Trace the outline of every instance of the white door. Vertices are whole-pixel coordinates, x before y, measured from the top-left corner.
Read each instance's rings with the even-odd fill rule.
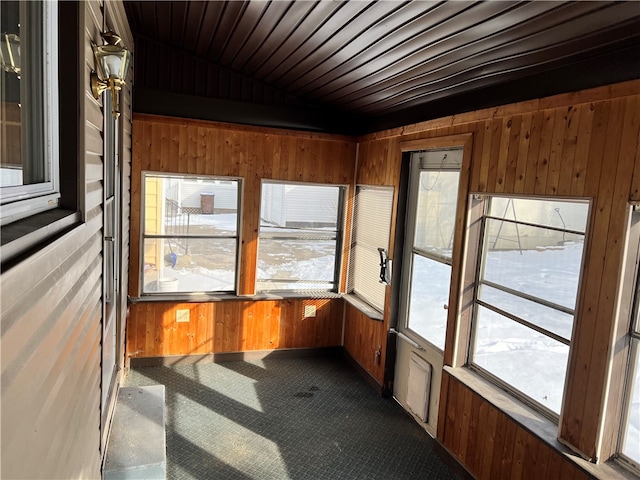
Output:
[[[451,276],[451,265],[461,164],[464,150],[460,147],[452,149],[441,149],[411,152],[402,265],[402,274],[398,318],[398,332],[394,385],[394,396],[433,436],[436,432],[438,396],[440,385],[448,311]]]

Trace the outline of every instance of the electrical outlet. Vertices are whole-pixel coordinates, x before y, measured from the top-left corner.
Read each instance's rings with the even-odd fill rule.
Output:
[[[188,309],[180,309],[176,310],[176,322],[181,323],[188,323],[190,320],[190,310]]]
[[[316,306],[314,305],[307,305],[305,306],[304,307],[304,318],[312,317],[316,317]]]

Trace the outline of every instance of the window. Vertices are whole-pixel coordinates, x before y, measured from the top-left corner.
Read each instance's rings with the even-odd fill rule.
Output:
[[[349,292],[354,294],[382,313],[384,309],[386,285],[380,282],[380,256],[378,247],[388,252],[394,188],[388,187],[357,186],[354,208],[353,226],[349,274],[350,281]]]
[[[237,266],[240,183],[238,179],[143,173],[143,193],[142,274],[142,294],[229,292],[235,291]]]
[[[636,277],[635,296],[633,312],[629,335],[630,339],[630,350],[627,380],[625,390],[625,410],[623,414],[620,443],[619,444],[619,458],[638,473],[640,469],[640,271],[636,271]],[[640,220],[640,210],[636,207],[633,212],[632,219],[633,228],[637,230]]]
[[[305,290],[337,291],[340,265],[343,221],[343,202],[345,187],[337,186],[285,183],[266,181],[262,183],[257,278],[257,291],[286,291]]]
[[[476,197],[471,201],[484,202],[484,215],[481,220],[482,238],[479,255],[480,266],[477,270],[470,364],[489,378],[551,418],[556,419],[560,413],[582,264],[585,233],[589,209],[588,202],[495,197]]]
[[[463,148],[453,148],[411,152],[409,188],[407,210],[407,237],[405,241],[410,248],[405,249],[403,268],[405,272],[403,292],[408,292],[405,296],[408,304],[402,307],[406,317],[404,328],[406,328],[439,349],[444,351],[450,289],[452,254],[457,206],[458,190],[463,154]]]
[[[57,18],[58,6],[56,2],[3,1],[0,8],[0,47],[2,63],[0,97],[0,145],[0,201],[2,206],[1,223],[3,225],[39,212],[57,207],[59,196],[57,127],[58,111],[57,53],[58,39]]]

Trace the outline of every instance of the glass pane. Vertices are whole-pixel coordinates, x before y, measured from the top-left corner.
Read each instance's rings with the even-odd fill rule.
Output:
[[[628,414],[626,423],[623,427],[624,431],[621,453],[636,463],[640,465],[640,367],[640,349],[638,344],[638,340],[634,340],[635,344],[635,357],[632,361],[633,369],[628,379],[630,392],[629,401],[627,405]]]
[[[384,309],[384,303],[386,290],[386,286],[379,281],[380,267],[379,251],[357,245],[353,249],[353,260],[355,267],[353,270],[353,291],[367,302],[381,311]]]
[[[447,316],[448,311],[445,307],[449,302],[449,297],[451,270],[449,265],[442,263],[414,254],[409,305],[408,327],[439,348],[444,349]]]
[[[474,347],[471,361],[489,372],[543,406],[558,414],[560,413],[569,351],[569,347],[478,305],[476,318]]]
[[[145,175],[145,235],[208,236],[235,236],[237,231],[238,189],[238,182],[234,181],[188,177],[171,177],[152,175]]]
[[[533,301],[516,296],[485,285],[481,285],[478,298],[491,305],[519,317],[558,335],[568,340],[571,340],[571,335],[573,323],[573,316],[555,309],[539,304]]]
[[[269,290],[289,290],[312,289],[332,290],[334,288],[336,240],[296,240],[272,238],[260,238],[259,243],[258,255],[257,288],[262,291]]]
[[[348,291],[354,293],[381,312],[384,308],[386,286],[379,281],[380,269],[380,258],[377,248],[388,249],[394,188],[371,188],[360,186],[356,195],[353,221],[354,225],[350,260],[349,283]]]
[[[272,231],[283,229],[293,230],[302,228],[307,230],[320,229],[334,231],[338,230],[338,217],[341,187],[329,186],[272,183],[263,183],[261,195],[261,233],[265,231],[262,227],[271,227]]]
[[[519,225],[517,231],[514,224],[488,219],[486,244],[482,279],[490,281],[510,288],[566,307],[571,309],[575,308],[583,248],[583,235],[575,235],[571,240],[563,239],[563,233],[543,228]]]
[[[0,20],[1,24],[0,29],[3,38],[0,43],[3,67],[0,71],[1,79],[0,84],[1,118],[0,116],[1,127],[0,186],[15,186],[27,183],[23,177],[22,131],[23,127],[21,89],[21,77],[28,72],[21,72],[20,43],[20,24],[26,21],[20,17],[20,7],[18,1],[3,1],[1,5]],[[23,56],[26,52],[23,44],[22,48]]]
[[[589,202],[566,202],[568,201],[491,197],[489,215],[543,226],[575,230],[585,233],[589,207]]]
[[[414,241],[415,247],[435,254],[450,259],[453,242],[453,236],[456,214],[456,208],[459,177],[459,172],[445,171],[420,171],[418,192],[416,226]]]
[[[144,260],[144,278],[143,293],[170,292],[192,292],[235,291],[236,239],[174,237],[169,239],[145,239],[143,244]]]

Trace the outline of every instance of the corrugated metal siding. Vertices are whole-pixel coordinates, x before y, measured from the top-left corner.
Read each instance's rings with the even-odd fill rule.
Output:
[[[0,276],[1,304],[1,379],[2,395],[1,478],[101,478],[100,428],[102,285],[102,116],[100,103],[94,100],[89,90],[89,74],[94,65],[90,41],[98,42],[103,20],[102,2],[90,1],[80,6],[79,23],[84,28],[77,34],[82,37],[80,83],[88,88],[80,94],[80,118],[85,127],[79,136],[82,151],[86,152],[77,170],[84,185],[79,194],[85,222],[73,230]],[[128,281],[129,177],[131,153],[130,130],[130,88],[124,93],[125,113],[124,196],[123,283]],[[109,2],[107,8],[124,10],[122,5]],[[127,25],[117,25],[121,32]],[[126,295],[121,304],[126,308]]]

